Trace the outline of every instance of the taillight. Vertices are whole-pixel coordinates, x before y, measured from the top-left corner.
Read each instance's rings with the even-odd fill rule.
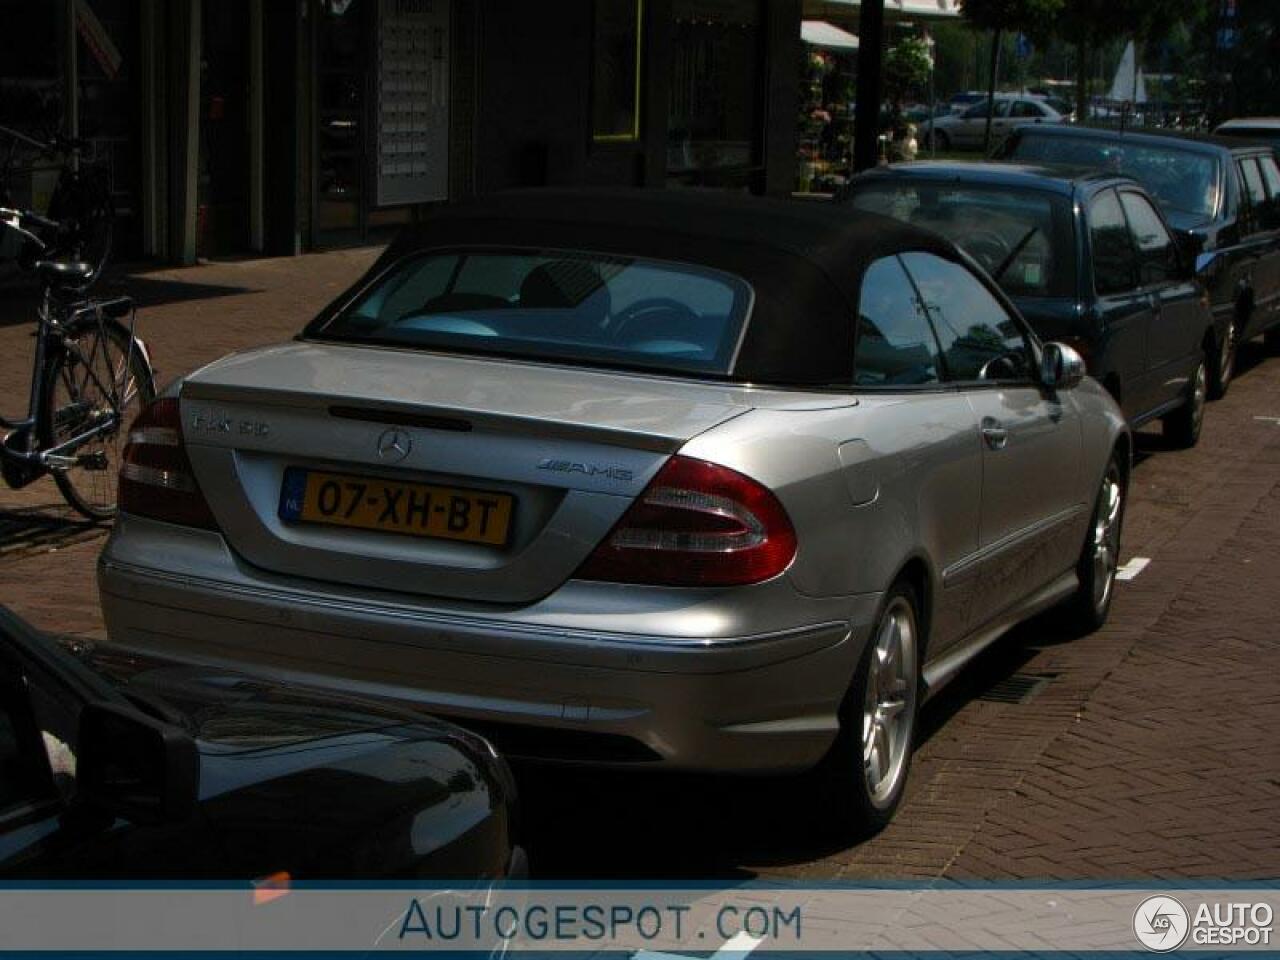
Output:
[[[750,584],[770,579],[786,569],[796,553],[796,534],[788,516],[774,494],[758,482],[726,467],[675,455],[664,466],[575,575],[581,579],[677,586],[718,586]]]
[[[164,397],[154,401],[139,414],[130,427],[122,458],[118,498],[119,509],[123,512],[188,526],[217,529],[216,522],[198,485],[184,446],[178,398]]]

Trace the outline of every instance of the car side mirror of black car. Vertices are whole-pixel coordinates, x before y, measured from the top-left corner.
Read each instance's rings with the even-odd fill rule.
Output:
[[[199,764],[195,742],[182,729],[121,703],[93,702],[82,708],[79,725],[77,764],[77,802],[140,825],[183,821],[193,810],[197,794]]]
[[[1041,382],[1047,387],[1057,390],[1071,389],[1080,383],[1086,373],[1085,362],[1078,352],[1068,345],[1056,342],[1049,342],[1044,345],[1041,357]]]
[[[1185,279],[1190,279],[1195,277],[1199,269],[1199,260],[1205,249],[1205,238],[1191,231],[1177,231],[1176,238],[1182,274]]]

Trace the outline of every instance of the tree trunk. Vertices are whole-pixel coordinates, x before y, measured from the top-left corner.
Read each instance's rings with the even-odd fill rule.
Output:
[[[986,120],[984,132],[983,148],[984,156],[989,156],[991,149],[991,143],[992,125],[995,109],[994,97],[997,80],[1002,31],[998,28],[993,31],[990,60]]]

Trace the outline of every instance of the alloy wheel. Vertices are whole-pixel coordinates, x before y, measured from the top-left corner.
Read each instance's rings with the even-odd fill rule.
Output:
[[[1114,585],[1119,553],[1120,521],[1123,492],[1117,472],[1112,468],[1107,474],[1103,482],[1093,528],[1093,602],[1096,610],[1100,612],[1106,610]]]
[[[1207,383],[1206,364],[1202,361],[1197,368],[1193,385],[1191,417],[1193,436],[1198,436],[1200,432],[1204,415],[1205,405],[1207,394]]]
[[[862,756],[865,781],[872,804],[878,807],[886,806],[895,795],[909,756],[915,713],[917,685],[917,635],[914,611],[906,598],[900,596],[893,599],[880,621],[867,669],[862,728]]]
[[[1229,321],[1224,334],[1222,347],[1219,352],[1219,358],[1218,383],[1223,391],[1232,378],[1237,348],[1237,339],[1234,321]]]

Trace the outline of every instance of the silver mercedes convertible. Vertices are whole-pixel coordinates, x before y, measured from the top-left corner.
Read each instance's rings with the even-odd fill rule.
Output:
[[[443,207],[390,246],[369,272],[289,343],[229,356],[185,377],[133,424],[122,461],[119,518],[100,560],[100,590],[111,642],[121,648],[417,704],[482,730],[513,753],[570,761],[720,771],[817,771],[855,823],[874,829],[888,821],[903,794],[918,707],[980,650],[1021,620],[1054,606],[1086,631],[1103,623],[1111,603],[1132,446],[1122,414],[1068,346],[1039,343],[1002,292],[948,241],[887,219],[834,206],[668,192],[525,192]]]

